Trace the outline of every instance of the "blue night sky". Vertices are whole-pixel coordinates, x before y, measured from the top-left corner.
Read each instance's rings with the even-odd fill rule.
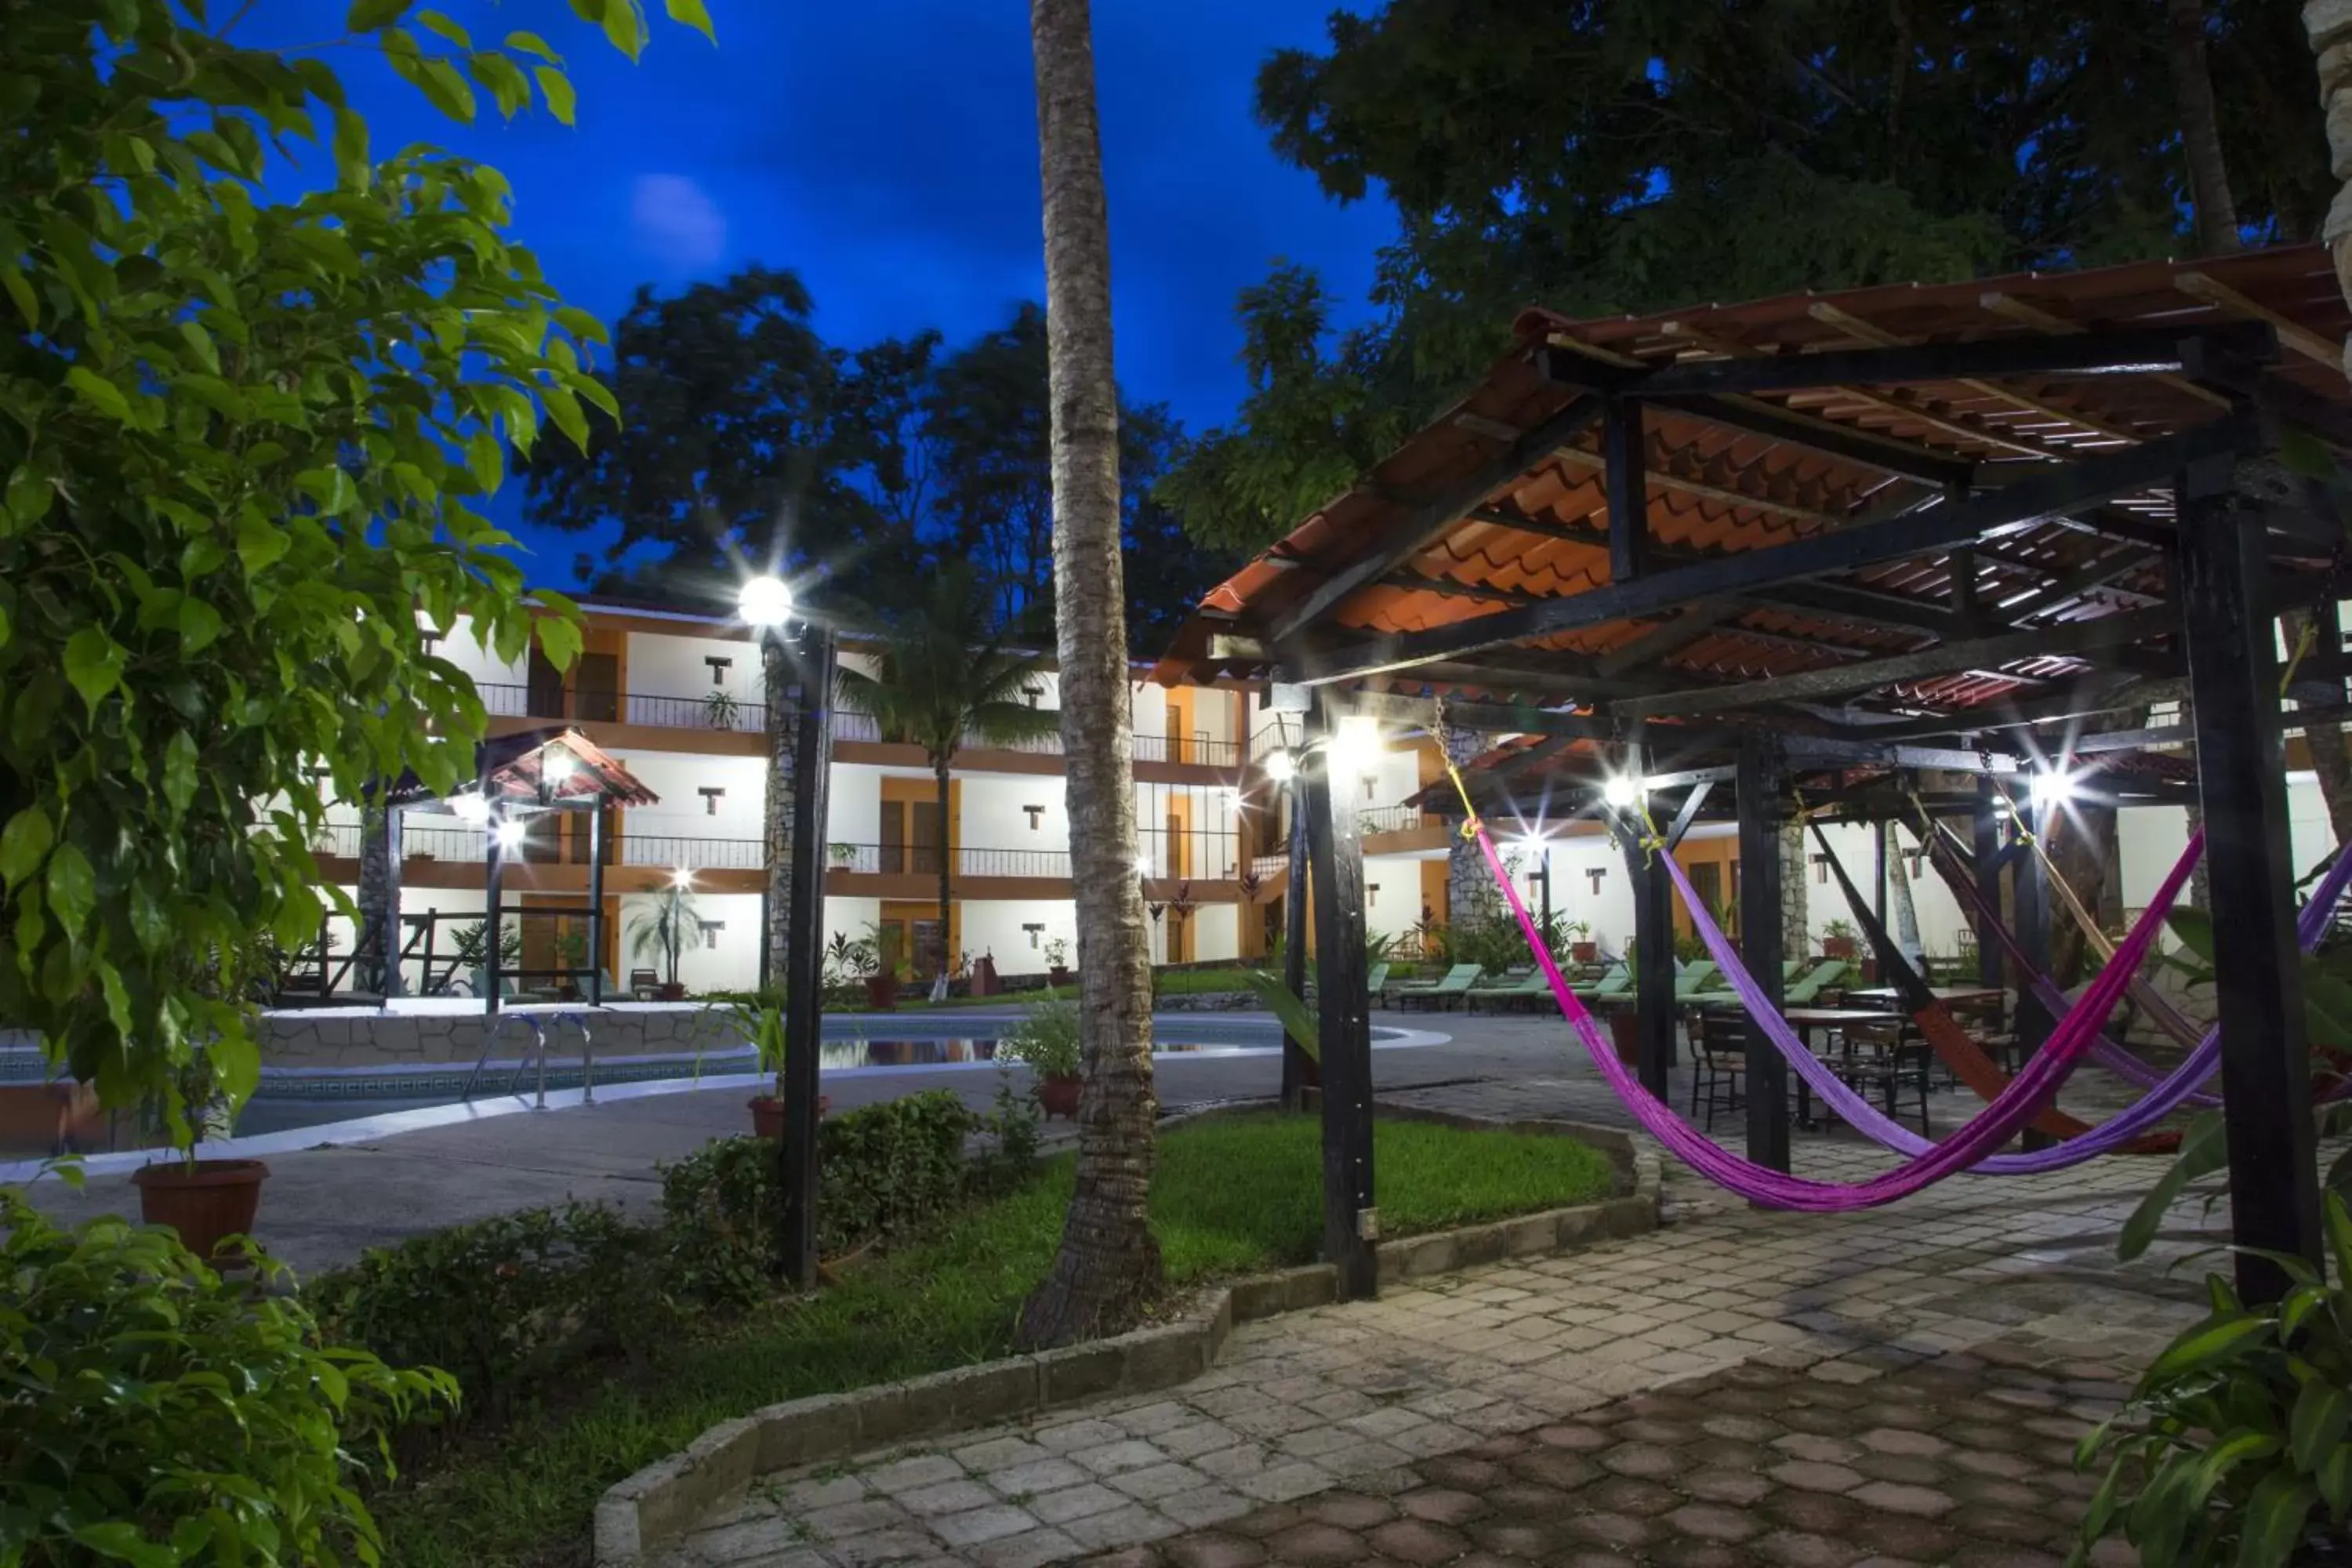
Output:
[[[576,130],[535,110],[503,125],[484,98],[485,122],[469,131],[443,121],[379,64],[344,54],[334,60],[374,128],[377,154],[425,139],[495,163],[515,184],[518,231],[569,300],[611,321],[641,281],[667,291],[756,262],[797,270],[814,291],[827,341],[848,345],[936,325],[956,342],[1001,323],[1020,300],[1044,297],[1028,7],[1019,0],[708,0],[719,44],[655,17],[653,43],[634,68],[560,0],[441,3],[485,40],[519,26],[539,31],[566,53],[581,99]],[[1325,199],[1310,177],[1277,163],[1251,112],[1253,78],[1270,49],[1320,45],[1333,0],[1097,0],[1094,23],[1112,231],[1118,374],[1130,397],[1168,403],[1192,429],[1225,420],[1245,391],[1232,301],[1278,257],[1317,267],[1344,300],[1359,307],[1393,216],[1378,201],[1344,208]],[[340,17],[344,0],[267,0],[238,30],[247,43],[299,42],[321,10]],[[533,576],[562,584],[588,536],[530,537]]]

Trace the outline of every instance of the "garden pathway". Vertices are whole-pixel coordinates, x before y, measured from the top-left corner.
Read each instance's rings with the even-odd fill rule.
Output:
[[[1061,1561],[1234,1568],[1255,1563],[1654,1563],[1664,1564],[2057,1563],[2090,1484],[2071,1470],[2071,1443],[2122,1395],[2124,1376],[2197,1312],[2193,1274],[2166,1275],[2183,1241],[2127,1269],[2111,1258],[2115,1231],[2156,1170],[2150,1161],[2112,1160],[2047,1178],[1957,1178],[1890,1209],[1840,1216],[1755,1212],[1669,1167],[1669,1224],[1650,1235],[1559,1257],[1504,1264],[1236,1329],[1216,1367],[1191,1384],[771,1478],[671,1554],[667,1568],[814,1568],[892,1563],[1023,1565]],[[1580,1107],[1591,1081],[1580,1076],[1457,1085],[1395,1097],[1492,1114],[1562,1115]],[[1803,1173],[1855,1180],[1885,1163],[1849,1142],[1807,1138],[1797,1155]]]

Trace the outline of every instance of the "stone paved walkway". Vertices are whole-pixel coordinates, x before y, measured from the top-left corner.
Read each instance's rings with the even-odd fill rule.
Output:
[[[1164,1394],[1105,1403],[766,1479],[739,1511],[712,1521],[670,1555],[669,1568],[797,1568],[894,1563],[1024,1565],[1062,1561],[1185,1564],[1497,1562],[1845,1564],[1862,1561],[2053,1563],[2067,1544],[2084,1483],[2070,1473],[2071,1441],[2120,1395],[2120,1377],[2197,1313],[2194,1277],[2112,1264],[2114,1230],[2154,1173],[2148,1162],[2115,1160],[2046,1178],[1957,1178],[1893,1208],[1846,1216],[1762,1213],[1670,1174],[1673,1223],[1652,1235],[1557,1258],[1507,1264],[1238,1329],[1211,1373]],[[1798,1156],[1802,1173],[1853,1181],[1884,1163],[1853,1143],[1806,1139]],[[1538,1082],[1429,1091],[1452,1108],[1525,1113],[1545,1100]]]

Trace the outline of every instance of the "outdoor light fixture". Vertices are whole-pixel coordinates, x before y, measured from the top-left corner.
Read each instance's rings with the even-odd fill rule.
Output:
[[[1622,809],[1632,805],[1647,792],[1645,781],[1639,775],[1618,774],[1611,776],[1604,784],[1602,794],[1604,801],[1611,806]]]
[[[1149,857],[1139,857],[1135,864],[1135,868],[1139,875],[1147,878],[1151,875],[1152,869],[1151,862]]]
[[[673,872],[672,886],[681,889],[690,889],[692,885],[693,874],[689,868],[679,867]]]
[[[1529,835],[1519,839],[1514,847],[1520,852],[1527,854],[1542,854],[1548,850],[1548,840],[1538,835]]]
[[[499,823],[495,830],[497,842],[501,850],[512,850],[521,846],[526,836],[526,824],[520,819],[510,818]]]
[[[1265,760],[1264,768],[1268,778],[1276,784],[1286,784],[1296,776],[1297,763],[1287,749],[1276,749],[1269,753]]]
[[[2065,805],[2074,795],[2074,780],[2064,769],[2053,769],[2035,773],[2030,787],[2031,799],[2037,809],[2043,810]]]
[[[1346,715],[1339,720],[1331,744],[1336,765],[1370,772],[1382,752],[1379,720],[1366,715]]]
[[[793,598],[789,586],[781,579],[772,575],[761,575],[746,581],[739,590],[738,603],[740,618],[749,626],[759,628],[780,628],[789,621],[793,611]]]
[[[568,750],[559,745],[548,747],[542,755],[541,771],[542,777],[551,787],[559,788],[571,778],[576,769],[577,761]]]
[[[463,821],[478,825],[488,822],[491,810],[487,800],[481,795],[468,795],[457,797],[447,803],[452,813]]]

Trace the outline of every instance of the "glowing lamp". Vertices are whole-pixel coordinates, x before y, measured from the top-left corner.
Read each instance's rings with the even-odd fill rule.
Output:
[[[503,850],[511,850],[521,847],[526,835],[526,824],[519,819],[508,819],[498,824],[495,833],[499,847]]]
[[[2032,803],[2039,811],[2065,805],[2073,796],[2074,790],[2074,779],[2064,769],[2053,769],[2036,773],[2030,785],[2030,793]]]
[[[462,820],[478,826],[488,821],[490,814],[489,805],[484,797],[477,794],[458,796],[448,802],[451,812]]]
[[[692,887],[693,874],[689,868],[679,867],[673,872],[672,886],[682,890]]]
[[[789,586],[781,579],[772,575],[761,575],[746,581],[739,590],[739,615],[747,625],[761,628],[782,627],[790,619],[793,610],[793,598]]]
[[[1611,806],[1621,809],[1631,806],[1646,793],[1646,783],[1640,775],[1612,775],[1605,783],[1602,792],[1604,801]]]
[[[1277,784],[1287,784],[1297,775],[1297,762],[1287,749],[1277,749],[1269,753],[1265,760],[1264,770],[1269,779]]]

